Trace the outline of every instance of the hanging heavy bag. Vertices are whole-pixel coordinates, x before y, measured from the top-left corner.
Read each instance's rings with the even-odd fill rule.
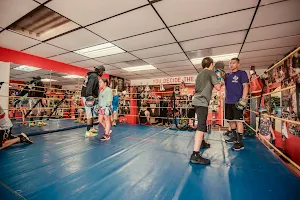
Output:
[[[254,96],[259,96],[261,93],[263,88],[263,84],[262,79],[258,75],[254,73],[255,74],[251,75],[250,82],[250,91],[253,97]]]

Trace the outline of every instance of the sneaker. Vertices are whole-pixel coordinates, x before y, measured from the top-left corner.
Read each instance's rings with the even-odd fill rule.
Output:
[[[34,122],[30,122],[29,125],[29,127],[35,127],[35,123]]]
[[[236,139],[235,137],[231,137],[231,138],[224,141],[227,143],[233,143],[237,140]]]
[[[86,131],[85,136],[86,137],[93,137],[99,135],[90,131]]]
[[[10,134],[8,137],[9,141],[11,139],[13,139],[17,138],[17,136]]]
[[[90,132],[95,133],[99,132],[95,129],[93,128],[92,128],[91,127]]]
[[[105,141],[110,140],[110,136],[109,135],[105,135],[105,133],[100,139],[101,141]]]
[[[235,142],[232,148],[233,150],[237,150],[238,151],[244,149],[244,147],[243,143],[237,142]]]
[[[201,144],[201,148],[200,146],[201,150],[203,148],[210,148],[210,144],[208,143],[204,140],[203,140]]]
[[[25,133],[21,133],[20,137],[19,135],[20,139],[20,142],[23,143],[32,144],[33,142],[33,141],[29,139],[27,135]]]
[[[233,134],[229,131],[225,131],[227,132],[223,133],[224,136],[231,136]]]
[[[210,160],[202,157],[199,153],[193,153],[190,158],[190,162],[194,164],[208,165],[210,164]]]

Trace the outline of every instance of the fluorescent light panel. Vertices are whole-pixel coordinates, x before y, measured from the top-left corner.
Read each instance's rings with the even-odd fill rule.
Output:
[[[226,54],[213,56],[209,56],[213,59],[214,62],[223,61],[228,61],[235,57],[238,57],[238,53],[232,53],[230,54]],[[201,64],[203,59],[205,58],[203,57],[201,58],[199,58],[191,59],[191,62],[196,65],[197,64]]]
[[[56,82],[58,80],[51,79],[45,78],[47,79],[41,79],[42,82]]]
[[[40,68],[38,68],[30,66],[24,65],[20,65],[22,66],[19,66],[13,69],[21,71],[30,72],[40,70]]]
[[[72,79],[81,78],[85,78],[83,76],[75,75],[68,75],[64,76],[61,77],[65,78]]]
[[[142,71],[147,70],[158,69],[151,65],[144,65],[142,66],[138,66],[132,67],[122,68],[123,70],[131,72],[138,71]]]
[[[105,56],[112,55],[125,52],[124,50],[123,50],[111,43],[105,43],[103,44],[97,45],[90,47],[75,51],[75,53],[91,58],[101,57]]]

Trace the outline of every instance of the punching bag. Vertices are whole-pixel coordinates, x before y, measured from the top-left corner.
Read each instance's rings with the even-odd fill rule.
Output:
[[[261,93],[263,89],[263,83],[261,79],[258,75],[254,73],[254,74],[251,75],[250,80],[250,91],[252,94],[252,96],[260,96]]]

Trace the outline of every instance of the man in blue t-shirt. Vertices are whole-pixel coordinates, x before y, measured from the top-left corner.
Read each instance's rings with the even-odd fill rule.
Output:
[[[226,75],[225,84],[226,89],[225,110],[225,119],[229,122],[233,137],[227,140],[226,139],[226,143],[234,143],[232,150],[240,150],[244,148],[244,145],[242,140],[242,136],[244,129],[243,125],[244,119],[243,114],[243,110],[237,108],[236,104],[239,104],[239,102],[246,102],[248,94],[249,87],[248,83],[249,81],[248,76],[246,72],[238,69],[240,65],[240,60],[237,58],[232,58],[230,62],[230,66],[231,72]]]

